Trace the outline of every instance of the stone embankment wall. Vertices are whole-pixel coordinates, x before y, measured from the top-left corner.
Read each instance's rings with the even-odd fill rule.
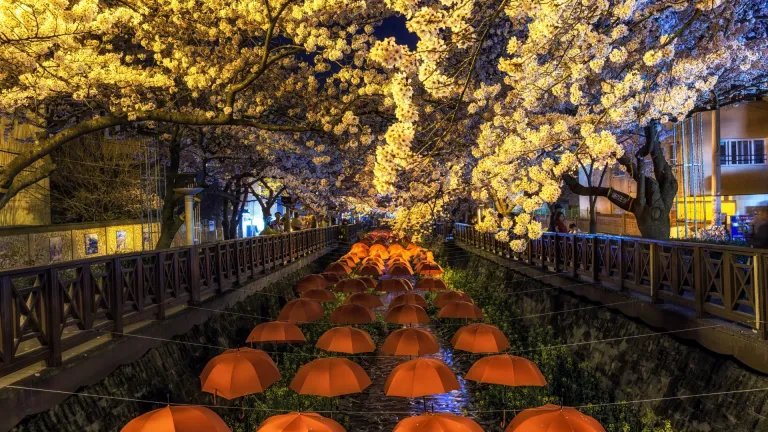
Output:
[[[706,431],[731,432],[768,431],[768,391],[760,391],[680,399],[673,397],[749,389],[768,389],[768,377],[745,367],[730,357],[718,355],[694,343],[669,335],[641,336],[660,331],[618,312],[560,290],[547,290],[517,295],[522,316],[540,315],[520,321],[521,325],[548,324],[561,339],[563,344],[575,344],[568,348],[579,361],[588,362],[601,378],[602,387],[618,400],[637,400],[654,399],[641,405],[645,409],[651,408],[659,417],[671,420],[674,431]],[[478,272],[491,272],[508,281],[523,276],[485,259],[453,247],[447,255],[452,266],[469,267]],[[530,280],[527,290],[546,288],[542,280]],[[589,343],[589,341],[619,338],[611,342]],[[549,313],[582,308],[578,311],[554,314]]]

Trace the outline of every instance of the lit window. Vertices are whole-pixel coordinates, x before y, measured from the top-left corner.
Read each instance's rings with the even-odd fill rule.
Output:
[[[766,164],[765,139],[731,139],[729,140],[722,140],[720,145],[721,165],[741,165]]]

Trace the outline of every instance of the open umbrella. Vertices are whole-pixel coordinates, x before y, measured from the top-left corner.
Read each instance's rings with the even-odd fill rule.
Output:
[[[492,356],[482,358],[475,362],[465,376],[466,380],[487,384],[503,385],[502,405],[506,407],[506,387],[511,386],[515,387],[522,386],[534,386],[539,387],[547,385],[547,381],[542,374],[536,364],[524,358],[504,354]],[[506,421],[506,409],[502,421],[502,428]]]
[[[311,289],[321,289],[325,288],[328,284],[324,277],[318,274],[312,274],[303,278],[297,282],[296,287],[297,292],[301,293]]]
[[[377,266],[373,264],[364,264],[357,272],[358,275],[369,276],[377,276],[377,277],[381,275],[381,269]]]
[[[327,351],[340,352],[350,354],[365,353],[375,351],[375,345],[370,335],[366,331],[351,327],[335,327],[326,331],[317,341],[316,347]]]
[[[443,269],[437,264],[433,262],[426,262],[419,267],[418,273],[422,275],[439,275],[443,274]]]
[[[371,246],[370,245],[369,251],[369,255],[381,255],[386,254],[386,256],[382,256],[383,259],[387,259],[389,256],[387,248],[385,245],[378,243]]]
[[[334,286],[334,291],[341,292],[347,292],[356,293],[366,291],[367,287],[364,282],[355,278],[350,279],[346,279],[342,280]]]
[[[410,304],[417,305],[425,309],[428,305],[426,299],[418,293],[409,292],[407,293],[401,294],[396,297],[390,302],[389,307],[390,308],[403,304]]]
[[[246,348],[228,350],[221,354],[214,357],[208,362],[200,376],[202,391],[214,394],[214,398],[220,396],[226,399],[231,399],[251,394],[264,392],[268,387],[281,378],[280,372],[268,354],[261,350]]]
[[[409,291],[411,288],[409,282],[403,279],[383,279],[379,281],[376,290],[382,292],[402,292]]]
[[[332,263],[325,268],[324,273],[330,273],[335,274],[340,277],[345,277],[351,273],[351,269],[344,263],[340,261],[335,261],[337,262]]]
[[[427,291],[445,291],[448,289],[444,281],[440,279],[431,277],[426,277],[417,281],[414,289],[418,290]]]
[[[330,317],[330,321],[335,324],[353,325],[370,323],[375,322],[376,318],[372,310],[360,304],[345,304],[336,308],[332,313]]]
[[[394,252],[400,251],[404,251],[405,249],[402,245],[398,243],[393,243],[395,244],[391,244],[387,249],[390,254],[391,254]]]
[[[312,289],[302,293],[300,298],[305,298],[313,300],[320,302],[333,302],[337,300],[336,295],[332,292],[326,289]]]
[[[483,429],[474,421],[468,418],[459,416],[451,413],[444,412],[442,413],[427,413],[417,416],[409,417],[402,420],[394,428],[393,432],[483,432]]]
[[[385,315],[385,321],[389,323],[406,325],[409,324],[425,324],[430,321],[429,317],[424,309],[418,305],[403,304],[390,308]]]
[[[422,356],[439,352],[439,343],[435,336],[425,330],[414,328],[401,328],[389,334],[381,347],[381,351],[387,355],[406,356]]]
[[[460,291],[448,291],[439,293],[435,298],[433,302],[436,307],[441,308],[447,304],[456,301],[473,302],[470,296]]]
[[[297,373],[290,384],[290,388],[299,394],[332,397],[361,392],[372,384],[370,379],[361,366],[345,358],[328,357],[314,360],[302,366]]]
[[[367,244],[360,242],[356,242],[358,243],[353,244],[351,248],[351,250],[356,251],[363,250],[367,252],[368,250],[369,252],[369,247]]]
[[[498,353],[510,347],[509,341],[503,333],[496,327],[491,325],[479,323],[464,326],[457,330],[451,339],[451,343],[455,349],[475,353]]]
[[[484,317],[482,310],[479,307],[472,303],[463,301],[455,301],[446,304],[440,309],[437,315],[438,318],[476,319],[483,319]]]
[[[359,304],[371,309],[384,306],[384,305],[381,299],[376,295],[369,293],[354,293],[345,299],[344,304]]]
[[[373,263],[377,265],[378,266],[383,267],[384,263],[383,259],[379,257],[371,256],[372,257],[368,257],[363,260],[363,264],[369,264]]]
[[[361,280],[365,284],[367,289],[372,289],[372,290],[376,288],[377,283],[373,278],[364,276],[357,279]]]
[[[448,366],[441,360],[429,358],[418,358],[401,364],[395,367],[388,377],[385,383],[384,390],[386,395],[412,398],[445,393],[461,388],[455,376]]]
[[[316,432],[346,432],[346,430],[338,423],[331,419],[327,418],[315,413],[304,413],[292,412],[286,414],[276,415],[269,418],[262,423],[257,432],[303,432],[307,431]]]
[[[301,330],[294,323],[277,321],[271,321],[259,324],[252,330],[247,338],[246,342],[251,343],[282,342],[288,343],[307,342]]]
[[[338,283],[341,279],[338,274],[332,273],[327,273],[325,272],[320,274],[324,277],[323,278],[327,281],[328,286],[334,285]]]
[[[337,262],[341,263],[347,266],[350,270],[356,267],[356,263],[353,258],[349,255],[345,255],[345,256],[340,257],[338,261]]]
[[[345,258],[349,258],[355,265],[357,264],[361,261],[360,258],[358,258],[356,254],[350,253],[347,254],[342,257]]]
[[[296,323],[300,324],[312,322],[322,319],[324,316],[325,311],[321,304],[317,301],[304,298],[300,298],[289,301],[282,309],[278,316],[278,320]]]
[[[208,408],[197,406],[170,406],[163,408],[151,411],[132,420],[125,426],[121,430],[121,432],[164,432],[168,431],[179,432],[231,432],[231,430],[218,415]]]
[[[387,273],[390,276],[396,278],[409,277],[413,275],[413,271],[407,267],[400,265],[395,265],[388,268]]]
[[[605,430],[599,422],[593,418],[584,414],[573,408],[547,404],[537,408],[526,409],[517,414],[510,424],[505,430],[505,432],[538,432],[542,431],[553,432],[605,432]]]

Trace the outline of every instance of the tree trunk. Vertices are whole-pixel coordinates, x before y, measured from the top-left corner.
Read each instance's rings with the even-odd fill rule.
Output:
[[[184,223],[178,215],[178,206],[182,201],[182,196],[177,194],[174,189],[180,166],[180,155],[181,151],[180,136],[180,129],[176,128],[169,146],[169,165],[166,177],[166,190],[163,199],[163,206],[161,216],[161,231],[156,245],[156,249],[163,249],[170,248],[177,232]]]
[[[645,145],[634,157],[634,162],[629,155],[622,156],[618,161],[625,169],[637,184],[637,196],[633,197],[610,188],[585,186],[579,184],[578,180],[569,175],[564,176],[563,179],[573,193],[584,196],[603,196],[619,207],[634,214],[638,224],[638,228],[643,238],[662,240],[668,239],[670,235],[670,214],[675,196],[678,188],[677,181],[669,165],[664,156],[658,134],[659,126],[658,121],[652,121],[644,128],[646,141]],[[651,155],[654,177],[649,177],[644,174],[643,166],[647,155]],[[590,231],[592,229],[594,206],[590,207]]]
[[[588,198],[590,203],[589,212],[589,234],[597,234],[597,217],[596,206],[597,196],[592,196]]]

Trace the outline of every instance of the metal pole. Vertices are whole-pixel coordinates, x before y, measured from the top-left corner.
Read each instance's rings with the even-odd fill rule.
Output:
[[[712,112],[711,129],[711,142],[712,140],[711,159],[712,166],[711,175],[711,186],[713,222],[719,227],[721,224],[721,215],[722,211],[721,204],[721,164],[720,143],[721,139],[720,128],[720,111],[719,106],[715,106],[715,108]]]
[[[686,239],[688,238],[688,227],[689,223],[688,218],[687,211],[688,185],[686,179],[686,172],[687,160],[686,156],[687,150],[686,142],[685,119],[681,120],[681,151],[682,173],[683,195],[683,204],[684,216],[685,230],[684,234]]]
[[[689,169],[690,181],[692,185],[696,185],[693,189],[692,193],[693,197],[693,211],[694,233],[694,238],[698,230],[698,213],[697,209],[698,199],[698,176],[696,175],[697,171],[697,158],[695,157],[697,150],[695,143],[695,118],[691,116],[690,138],[689,142],[691,147],[691,168],[693,171],[693,175]]]
[[[678,127],[677,123],[673,123],[673,149],[672,153],[674,156],[674,166],[677,173],[677,178],[680,179],[679,164],[679,160],[677,150],[677,131]],[[680,192],[679,190],[674,199],[675,213],[675,220],[676,238],[679,239],[680,238],[679,211],[679,197]]]

